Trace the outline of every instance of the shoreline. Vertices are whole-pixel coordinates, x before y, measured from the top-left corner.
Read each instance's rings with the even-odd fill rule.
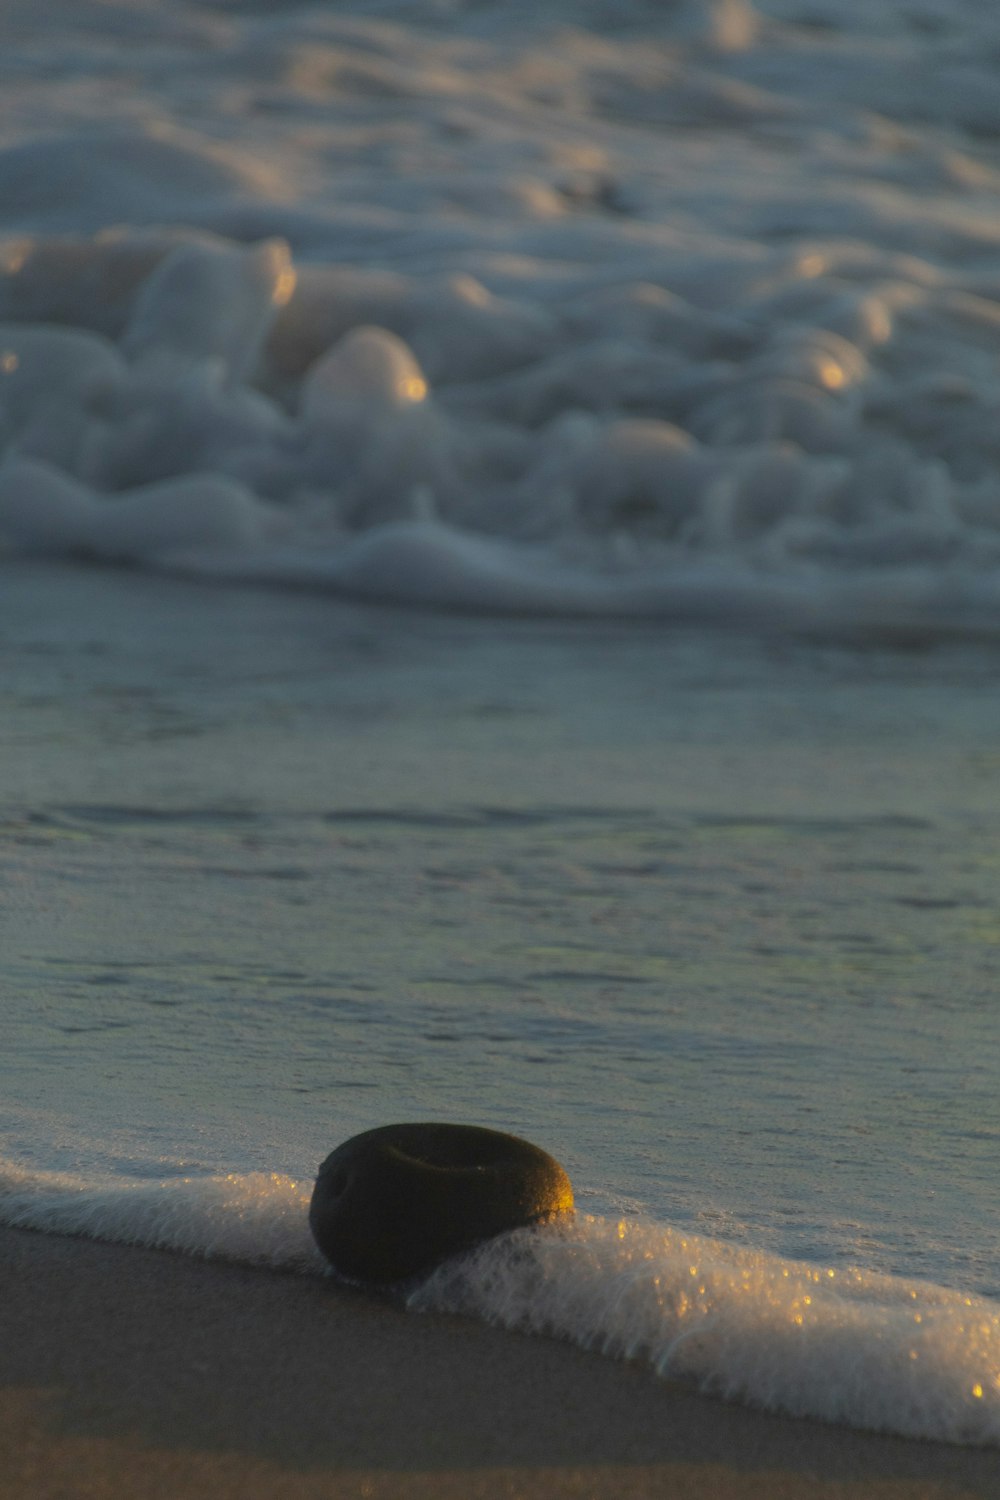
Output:
[[[702,1395],[641,1368],[547,1339],[509,1333],[461,1317],[414,1314],[322,1279],[191,1259],[165,1252],[1,1229],[0,1268],[7,1295],[0,1304],[0,1491],[6,1500],[129,1495],[134,1500],[194,1500],[205,1495],[261,1500],[365,1497],[371,1500],[477,1500],[631,1496],[726,1500],[992,1500],[1000,1490],[1000,1452],[885,1436],[771,1415]]]

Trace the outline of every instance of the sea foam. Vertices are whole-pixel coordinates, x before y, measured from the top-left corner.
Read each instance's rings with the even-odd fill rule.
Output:
[[[913,1436],[977,1444],[1000,1444],[1000,1307],[992,1301],[924,1283],[791,1261],[658,1225],[587,1217],[562,1230],[522,1231],[443,1267],[409,1300],[417,1308],[469,1312],[503,1326],[564,1337],[589,1349],[650,1364],[661,1375],[693,1382],[701,1389],[775,1411]]]
[[[657,1224],[580,1215],[564,1225],[514,1231],[446,1264],[406,1296],[411,1310],[469,1314],[509,1328],[571,1340],[585,1348],[650,1365],[659,1375],[692,1383],[702,1390],[770,1410],[906,1435],[970,1444],[1000,1445],[1000,1307],[992,1300],[925,1283],[851,1269],[814,1266]],[[136,1244],[270,1268],[320,1274],[324,1265],[309,1236],[307,1215],[310,1186],[279,1174],[257,1173],[131,1184],[35,1172],[4,1163],[0,1170],[0,1221],[16,1227]]]
[[[61,6],[58,33],[72,69],[49,68],[29,25],[0,23],[0,72],[10,113],[0,146],[0,538],[8,552],[83,557],[428,606],[529,614],[620,615],[865,639],[996,636],[1000,587],[1000,486],[996,480],[1000,278],[997,175],[987,143],[997,129],[994,15],[944,3],[918,28],[904,6],[789,8],[782,1],[452,6],[357,1],[349,10],[139,1],[93,25]],[[114,29],[142,25],[146,60],[122,97]]]
[[[113,1177],[86,1178],[63,1173],[30,1171],[8,1162],[0,1162],[0,1222],[21,1228],[144,1246],[270,1268],[321,1271],[323,1262],[311,1239],[307,1218],[310,1189],[283,1174],[255,1173],[123,1184]]]

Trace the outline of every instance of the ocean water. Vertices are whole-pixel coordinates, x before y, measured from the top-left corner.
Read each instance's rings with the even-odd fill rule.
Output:
[[[996,1234],[1000,772],[998,700],[1000,254],[998,20],[971,3],[647,3],[66,3],[56,23],[14,0],[0,17],[0,867],[0,1220],[321,1274],[305,1214],[315,1166],[347,1134],[393,1119],[467,1119],[530,1136],[564,1160],[578,1192],[575,1224],[502,1240],[439,1272],[409,1300],[580,1342],[757,1405],[918,1436],[1000,1444],[1000,1256]]]

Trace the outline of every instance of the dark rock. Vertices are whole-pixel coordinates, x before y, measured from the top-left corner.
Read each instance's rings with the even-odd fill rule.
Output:
[[[310,1225],[317,1245],[337,1273],[360,1282],[387,1284],[424,1275],[450,1256],[501,1233],[552,1218],[573,1209],[572,1187],[560,1163],[538,1147],[517,1137],[482,1127],[451,1124],[419,1123],[384,1126],[353,1137],[334,1150],[321,1165],[310,1205]]]

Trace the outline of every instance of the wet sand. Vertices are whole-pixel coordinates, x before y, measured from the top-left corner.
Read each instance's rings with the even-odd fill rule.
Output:
[[[416,1315],[324,1280],[191,1260],[158,1252],[3,1229],[0,1245],[0,1492],[5,1500],[53,1500],[57,1497],[284,1500],[354,1497],[370,1500],[650,1497],[697,1500],[993,1500],[1000,1491],[1000,1453],[890,1438],[757,1413],[657,1379],[647,1371],[548,1340],[516,1336],[460,1318]]]

